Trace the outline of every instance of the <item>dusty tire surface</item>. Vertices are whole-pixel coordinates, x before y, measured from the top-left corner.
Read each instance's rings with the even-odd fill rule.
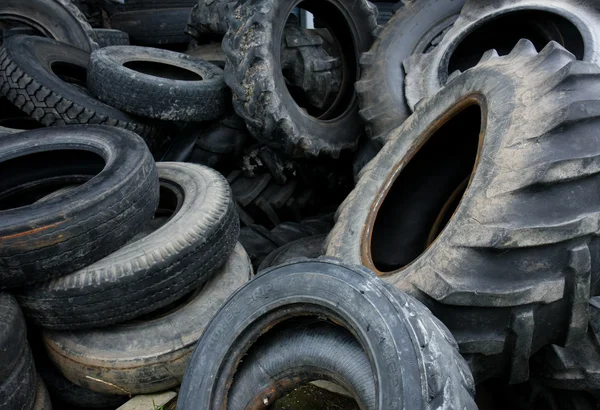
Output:
[[[111,46],[122,46],[130,44],[129,35],[125,32],[119,30],[109,29],[94,29],[98,43],[100,48]]]
[[[372,33],[376,26],[377,8],[366,0],[351,0],[346,2],[327,0],[317,3],[309,10],[317,15],[322,12],[330,18],[333,37],[353,38],[353,41],[343,41],[343,54],[348,61],[344,68],[342,90],[336,102],[319,118],[312,116],[295,102],[288,90],[282,73],[279,52],[281,40],[287,18],[294,5],[294,1],[264,0],[249,0],[238,7],[229,17],[229,29],[223,41],[223,50],[226,55],[225,81],[233,93],[233,104],[237,114],[244,118],[249,130],[255,138],[295,156],[316,156],[320,154],[338,156],[341,150],[355,148],[362,129],[358,113],[358,105],[353,84],[360,78],[359,55],[369,49],[374,39]]]
[[[587,168],[588,161],[600,154],[595,128],[596,92],[600,86],[600,69],[595,65],[582,62],[556,43],[551,43],[538,54],[531,42],[522,39],[508,56],[500,57],[493,51],[487,52],[478,66],[455,78],[434,97],[424,100],[412,116],[392,134],[389,144],[362,171],[357,186],[337,211],[337,222],[328,239],[325,253],[375,270],[386,281],[422,299],[456,336],[463,354],[474,354],[472,365],[476,378],[487,362],[486,378],[500,373],[509,376],[513,383],[529,379],[528,357],[549,343],[565,345],[583,337],[587,326],[589,293],[597,290],[600,271],[594,269],[599,242],[594,236],[598,202],[596,195],[600,179],[595,169]],[[434,161],[439,172],[428,171],[427,161]],[[559,272],[572,272],[574,280]],[[552,202],[552,212],[544,212]],[[452,134],[458,125],[462,132]],[[545,263],[529,264],[534,259]]]
[[[185,32],[190,11],[190,8],[167,8],[165,9],[140,10],[118,13],[113,15],[110,19],[111,28],[120,30],[128,33],[130,38],[131,44],[143,46],[157,46],[189,43],[191,39]]]
[[[161,198],[158,209],[165,207],[174,212],[168,221],[154,232],[117,250],[106,257],[73,273],[25,290],[19,297],[27,316],[39,325],[49,329],[60,329],[65,330],[93,328],[126,321],[164,307],[197,288],[211,278],[226,261],[236,244],[239,234],[239,223],[226,180],[215,171],[199,165],[178,163],[158,163],[157,168],[161,186]]]
[[[38,0],[29,0],[25,2],[21,0],[4,0],[0,6],[0,20],[10,20],[22,23],[35,29],[48,37],[86,51],[90,52],[98,47],[93,29],[87,21],[85,17],[74,4],[71,0],[58,0],[54,1]]]
[[[133,114],[168,121],[206,121],[218,119],[228,111],[230,94],[224,82],[222,69],[206,61],[183,54],[170,51],[143,47],[124,46],[105,48],[92,53],[87,84],[91,92],[100,100],[114,107]]]
[[[239,243],[226,263],[204,287],[178,301],[165,312],[158,312],[124,324],[102,329],[72,332],[46,332],[43,339],[52,360],[70,381],[100,393],[126,395],[130,393],[143,394],[162,391],[179,385],[196,344],[212,317],[225,302],[229,296],[251,279],[252,269],[248,256]]]
[[[0,288],[23,286],[72,272],[85,267],[117,250],[136,234],[142,223],[152,218],[158,202],[159,186],[155,164],[143,140],[132,132],[112,127],[91,126],[45,128],[0,137],[0,172],[13,175],[12,179],[0,181]],[[73,185],[72,180],[89,181],[59,198],[40,203],[35,201],[64,186]],[[34,168],[30,167],[32,160],[38,165]]]
[[[405,99],[405,73],[402,63],[413,54],[422,54],[430,50],[433,41],[452,25],[459,15],[465,0],[417,0],[409,2],[397,10],[381,31],[377,32],[377,39],[369,51],[361,56],[362,76],[356,87],[359,99],[360,113],[367,124],[367,132],[372,139],[383,145],[391,131],[402,124],[412,113]]]
[[[88,65],[90,57],[89,53],[55,41],[40,37],[13,37],[6,41],[0,55],[0,93],[18,108],[45,126],[51,126],[85,124],[94,124],[115,126],[135,132],[144,138],[151,149],[155,148],[158,144],[159,133],[156,127],[102,103],[91,96],[85,87]]]
[[[229,19],[237,7],[237,1],[225,1],[203,0],[197,0],[191,10],[188,23],[187,32],[194,37],[199,39],[208,34],[219,36],[224,36],[227,32],[229,28]]]
[[[600,8],[595,0],[561,0],[549,2],[542,0],[522,1],[502,0],[488,3],[475,0],[467,0],[459,17],[437,46],[430,53],[413,55],[404,64],[407,73],[405,92],[408,105],[413,109],[420,100],[433,95],[442,87],[455,72],[461,72],[476,65],[480,58],[487,50],[496,49],[501,56],[507,54],[521,38],[531,39],[539,52],[551,41],[555,41],[575,55],[576,59],[597,64],[600,60],[599,50],[600,28]]]
[[[331,320],[350,331],[371,359],[371,364],[376,382],[377,409],[404,408],[456,408],[475,409],[472,377],[451,336],[441,323],[423,306],[412,298],[378,280],[373,273],[364,268],[347,266],[333,260],[296,261],[295,262],[265,271],[235,293],[214,317],[200,340],[188,367],[180,392],[178,408],[182,410],[201,408],[208,409],[225,408],[230,393],[229,389],[239,363],[259,337],[275,327],[289,323],[301,323],[302,317],[312,324],[317,316],[322,320]],[[274,388],[268,401],[276,397],[278,388]],[[261,396],[259,403],[264,403]]]
[[[6,293],[0,293],[0,408],[5,409],[22,409],[27,410],[32,409],[35,398],[35,372],[32,355],[26,337],[26,328],[23,315],[14,297]]]
[[[369,358],[353,335],[342,327],[324,323],[314,325],[296,326],[285,329],[272,336],[267,336],[251,348],[236,372],[228,399],[228,409],[243,409],[259,403],[269,403],[314,380],[326,380],[334,383],[353,393],[353,397],[362,409],[372,410],[377,408],[375,386]],[[273,390],[274,383],[277,387],[275,394]]]

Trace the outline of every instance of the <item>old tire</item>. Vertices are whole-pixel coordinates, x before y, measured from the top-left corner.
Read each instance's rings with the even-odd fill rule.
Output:
[[[211,278],[225,262],[233,250],[239,235],[239,223],[229,188],[225,179],[215,171],[198,165],[178,163],[159,163],[157,167],[161,185],[161,200],[157,209],[174,212],[167,223],[151,234],[128,244],[105,258],[76,272],[25,290],[19,298],[26,315],[39,325],[49,329],[59,329],[64,330],[93,328],[126,321],[161,308],[199,287]]]
[[[342,49],[342,59],[347,62],[343,67],[343,85],[337,100],[327,111],[317,118],[299,106],[288,91],[282,71],[280,55],[281,41],[288,15],[299,2],[295,0],[249,0],[240,5],[229,18],[229,29],[223,41],[223,50],[226,55],[225,81],[232,90],[234,107],[238,115],[244,118],[251,133],[258,139],[276,148],[296,156],[317,156],[321,154],[337,156],[344,149],[355,148],[362,130],[354,88],[354,83],[361,77],[358,63],[359,55],[369,49],[374,39],[372,33],[376,26],[377,11],[375,6],[365,0],[325,0],[313,3],[314,8],[305,3],[306,9],[325,19],[334,38],[343,39],[337,43]]]
[[[342,327],[324,323],[301,326],[290,326],[273,335],[267,335],[252,347],[236,371],[228,398],[228,409],[244,409],[255,406],[259,403],[273,403],[278,397],[282,397],[295,389],[315,380],[324,380],[336,383],[347,391],[353,392],[353,397],[361,409],[370,410],[377,409],[375,387],[369,358],[353,335]]]
[[[289,243],[271,252],[261,263],[258,269],[258,272],[283,264],[297,258],[317,258],[323,255],[323,246],[327,235],[318,235],[305,238]]]
[[[369,51],[361,56],[362,77],[356,85],[361,115],[366,122],[369,137],[381,145],[384,145],[390,132],[404,122],[413,113],[406,103],[404,85],[405,74],[402,63],[413,54],[423,54],[430,49],[432,42],[455,22],[466,0],[418,0],[407,3],[396,12],[382,30],[378,32],[377,39]]]
[[[38,374],[36,384],[36,392],[34,404],[33,406],[33,410],[52,410],[52,405],[49,393],[43,381]]]
[[[39,32],[50,38],[83,50],[90,52],[98,47],[93,29],[87,21],[85,17],[74,4],[71,0],[57,0],[53,1],[41,0],[29,0],[25,2],[21,0],[4,0],[0,6],[0,20],[7,20],[19,22],[35,29]]]
[[[600,86],[600,67],[578,61],[558,44],[550,43],[539,55],[530,41],[522,39],[508,56],[499,58],[494,51],[487,52],[479,65],[454,79],[434,97],[426,100],[394,134],[379,155],[362,171],[359,183],[337,212],[337,222],[327,241],[326,254],[370,267],[390,283],[421,298],[455,335],[463,354],[474,354],[474,374],[483,368],[484,378],[507,374],[513,383],[529,379],[527,359],[547,343],[567,344],[585,335],[590,289],[597,291],[599,274],[595,267],[600,244],[594,235],[600,176],[586,165],[600,155],[600,138],[595,131],[596,91]]]
[[[26,337],[26,328],[23,315],[14,297],[6,293],[0,293],[0,409],[23,409],[28,410],[32,409],[35,397],[35,372],[32,355]]]
[[[111,29],[93,29],[96,36],[100,48],[111,46],[124,46],[130,44],[129,35],[125,32],[119,30]]]
[[[229,19],[237,7],[237,1],[225,0],[226,1],[203,0],[197,0],[191,10],[186,31],[196,39],[201,39],[207,35],[213,35],[217,37],[221,37],[225,35],[229,28]]]
[[[143,46],[160,46],[178,44],[185,44],[190,42],[191,38],[185,34],[188,19],[190,12],[190,8],[168,8],[164,9],[142,10],[131,11],[114,14],[110,19],[111,28],[120,30],[128,33],[130,38],[131,44]]]
[[[112,127],[90,126],[74,127],[47,128],[3,136],[0,140],[0,173],[15,176],[0,183],[0,288],[22,286],[72,272],[85,267],[117,250],[136,234],[141,224],[152,218],[158,202],[159,190],[158,177],[153,159],[142,139],[131,132]],[[89,181],[60,198],[41,203],[33,202],[62,187],[73,184],[73,179],[81,183],[92,177]]]
[[[197,122],[215,120],[224,115],[228,111],[230,95],[224,82],[222,69],[206,61],[183,54],[170,51],[143,47],[124,46],[105,48],[92,53],[87,82],[89,90],[100,100],[112,106],[132,114],[168,121],[193,121]]]
[[[0,54],[0,94],[6,97],[9,101],[28,115],[45,126],[81,124],[95,124],[115,126],[133,131],[143,137],[151,149],[157,147],[159,134],[155,126],[150,125],[100,102],[92,97],[85,88],[87,69],[90,57],[89,53],[52,40],[40,37],[14,37],[7,40]]]
[[[165,312],[159,312],[125,324],[97,330],[70,332],[47,332],[43,335],[46,347],[52,360],[70,381],[100,393],[125,395],[159,392],[179,385],[196,344],[210,320],[231,294],[251,279],[252,271],[249,259],[242,247],[238,244],[226,263],[204,287],[178,301]]]
[[[373,273],[363,268],[346,266],[331,260],[301,261],[265,271],[233,295],[214,317],[200,340],[189,365],[180,392],[178,408],[182,410],[201,408],[209,410],[226,407],[231,380],[235,379],[236,367],[260,335],[274,334],[291,320],[302,323],[302,318],[313,324],[318,316],[322,320],[330,320],[350,331],[369,357],[374,375],[378,409],[431,409],[440,407],[474,409],[472,378],[449,333],[431,314],[427,309],[415,300],[378,280]]]
[[[542,0],[502,0],[491,2],[482,2],[478,0],[467,0],[459,18],[431,53],[423,54],[416,54],[405,62],[406,78],[405,94],[408,105],[413,109],[420,100],[433,95],[444,85],[452,74],[466,70],[476,65],[480,58],[487,50],[496,49],[500,55],[508,54],[519,40],[525,38],[533,42],[538,51],[551,41],[555,41],[575,55],[577,59],[596,64],[600,62],[600,55],[596,52],[600,47],[600,5],[594,0],[561,0],[549,2]]]

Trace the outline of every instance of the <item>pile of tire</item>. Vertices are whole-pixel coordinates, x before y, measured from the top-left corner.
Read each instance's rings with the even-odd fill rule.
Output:
[[[4,0],[0,10],[0,409],[116,409],[131,397],[179,388],[178,409],[295,409],[280,403],[309,382],[336,384],[359,409],[593,409],[600,398],[600,278],[599,274],[600,144],[596,107],[600,97],[600,6],[595,0],[423,0],[371,3],[366,0]]]

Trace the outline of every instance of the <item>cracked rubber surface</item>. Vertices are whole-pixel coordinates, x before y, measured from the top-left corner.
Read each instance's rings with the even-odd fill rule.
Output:
[[[70,381],[103,394],[143,394],[163,391],[179,385],[197,342],[213,316],[232,294],[252,278],[252,268],[245,250],[238,244],[225,264],[209,282],[195,292],[177,301],[165,311],[151,314],[136,320],[102,329],[67,332],[45,332],[43,339],[52,360]]]
[[[178,163],[158,163],[157,168],[160,181],[179,198],[175,214],[162,226],[150,234],[119,249],[105,258],[78,271],[31,288],[18,296],[27,316],[39,325],[49,329],[82,329],[98,327],[126,321],[166,306],[202,285],[216,274],[233,250],[239,235],[239,223],[229,188],[225,179],[215,171],[199,165]]]
[[[0,94],[6,97],[9,101],[28,115],[45,126],[52,126],[82,124],[97,124],[114,126],[132,131],[143,137],[152,150],[158,145],[159,132],[155,127],[102,103],[91,96],[85,87],[85,81],[90,54],[86,52],[50,39],[39,37],[13,37],[6,40],[0,55]],[[66,83],[53,71],[53,67],[66,67],[63,77],[72,79],[75,83]]]

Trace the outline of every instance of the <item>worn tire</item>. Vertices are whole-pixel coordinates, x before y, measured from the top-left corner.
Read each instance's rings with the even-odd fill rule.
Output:
[[[38,374],[36,384],[36,392],[34,404],[33,406],[33,410],[52,410],[52,403],[47,389],[43,381]]]
[[[594,0],[560,0],[549,2],[542,0],[503,0],[484,2],[477,0],[467,0],[459,18],[431,53],[417,54],[405,61],[406,79],[405,93],[408,106],[413,109],[420,100],[433,95],[447,82],[451,75],[474,66],[488,49],[496,49],[500,55],[508,54],[517,42],[523,38],[532,40],[539,51],[552,40],[562,45],[580,60],[597,64],[600,62],[600,55],[597,51],[600,47],[600,4]]]
[[[378,409],[418,409],[448,408],[475,409],[472,377],[451,336],[441,323],[423,306],[410,297],[378,280],[373,273],[363,268],[346,266],[332,260],[300,261],[266,271],[234,294],[214,317],[200,340],[189,365],[180,392],[178,406],[179,410],[225,408],[229,395],[230,380],[235,379],[236,368],[259,336],[266,334],[275,327],[285,325],[286,320],[295,320],[298,325],[304,319],[311,324],[318,317],[344,327],[352,333],[370,358],[375,382]]]
[[[26,328],[23,315],[14,297],[6,293],[0,293],[0,408],[7,409],[29,410],[33,408],[35,397],[35,372],[32,355],[26,337]]]
[[[291,155],[303,157],[324,154],[337,157],[341,150],[355,148],[362,130],[353,83],[361,77],[358,63],[359,55],[369,49],[374,39],[372,33],[376,26],[377,8],[366,0],[324,0],[315,4],[311,11],[317,15],[322,11],[333,25],[329,28],[334,37],[343,37],[343,59],[347,60],[343,74],[345,80],[336,103],[319,119],[310,115],[296,103],[288,91],[281,68],[280,43],[287,18],[296,2],[276,0],[250,0],[239,5],[229,17],[229,29],[223,41],[223,50],[227,57],[225,80],[233,93],[233,104],[236,111],[246,121],[249,131],[258,139]],[[351,34],[345,31],[343,21],[349,26]]]
[[[74,4],[71,0],[55,0],[51,1],[43,0],[4,0],[0,6],[0,20],[13,20],[34,28],[48,37],[86,51],[90,52],[98,47],[95,37],[95,33],[85,17]]]
[[[214,120],[220,118],[230,110],[230,95],[223,79],[223,70],[216,66],[203,60],[179,53],[159,49],[130,46],[104,48],[92,53],[87,82],[89,90],[100,100],[112,106],[132,114],[168,121],[193,121],[197,122]],[[135,68],[127,64],[136,64]]]
[[[377,39],[369,51],[361,56],[362,77],[356,85],[360,108],[360,114],[367,124],[367,130],[369,137],[381,145],[384,145],[391,131],[402,124],[413,113],[406,103],[404,87],[405,74],[402,63],[413,54],[422,54],[429,50],[432,41],[452,25],[459,15],[465,0],[417,0],[408,2],[396,12],[383,29],[377,33]]]
[[[110,21],[111,28],[120,30],[128,33],[130,38],[131,44],[143,46],[159,46],[190,43],[191,39],[185,32],[187,22],[190,12],[190,8],[168,8],[164,9],[140,10],[118,13],[111,16]]]
[[[227,403],[229,409],[242,409],[251,408],[260,403],[264,405],[272,403],[296,389],[314,380],[324,380],[333,382],[352,393],[354,399],[361,409],[370,410],[377,409],[375,386],[369,358],[354,336],[342,327],[322,322],[303,326],[291,326],[273,335],[268,334],[252,347],[238,368],[234,377]]]
[[[229,28],[229,18],[234,13],[239,1],[223,0],[197,0],[192,8],[190,13],[186,32],[195,38],[200,40],[207,35],[213,35],[223,37],[227,32]]]
[[[95,124],[115,126],[133,131],[143,137],[152,150],[158,145],[159,132],[157,128],[100,102],[90,96],[87,90],[83,90],[90,54],[86,52],[56,41],[40,37],[14,37],[7,40],[0,54],[0,93],[25,113],[45,126],[81,124]],[[50,68],[59,61],[62,76],[80,84],[75,86],[64,81]]]
[[[131,132],[112,127],[91,126],[73,127],[47,128],[3,136],[0,140],[0,171],[15,178],[0,181],[0,195],[4,209],[0,212],[0,288],[22,286],[70,273],[85,267],[117,250],[136,234],[142,223],[152,218],[158,202],[159,190],[158,177],[153,159],[141,138]],[[83,178],[91,180],[62,197],[43,203],[32,202],[65,185],[72,185],[69,179]],[[78,151],[79,162],[73,155],[72,151]],[[30,168],[30,161],[35,161],[36,167]],[[13,209],[5,209],[8,203],[12,204]]]
[[[226,263],[204,287],[180,300],[166,312],[159,312],[125,324],[97,330],[70,332],[46,332],[43,339],[52,360],[70,381],[103,394],[143,394],[162,391],[179,385],[196,344],[210,320],[231,294],[251,279],[252,271],[249,258],[239,243]]]
[[[127,0],[125,4],[121,6],[124,10],[129,11],[149,10],[171,8],[190,8],[196,4],[197,4],[198,0]]]
[[[261,263],[258,269],[258,272],[277,266],[298,258],[317,258],[323,255],[323,248],[326,237],[326,235],[318,235],[305,238],[289,243],[271,252]]]
[[[587,325],[587,302],[600,277],[596,263],[600,242],[595,238],[600,178],[595,167],[587,166],[600,156],[600,137],[596,133],[597,92],[600,88],[600,67],[579,61],[555,42],[538,54],[530,41],[522,39],[508,56],[500,57],[489,51],[478,66],[455,78],[435,96],[426,100],[394,134],[379,155],[362,171],[359,184],[338,210],[337,222],[328,239],[326,253],[350,262],[363,264],[377,271],[385,280],[423,300],[454,334],[464,354],[475,354],[474,371],[477,380],[480,365],[492,363],[481,377],[508,376],[513,384],[529,378],[528,357],[549,343],[566,345],[584,336]]]
[[[93,29],[96,36],[100,48],[111,46],[124,46],[130,44],[129,35],[125,32],[119,30],[111,29]]]
[[[225,262],[233,250],[239,235],[239,223],[229,188],[225,179],[215,171],[198,165],[178,163],[158,163],[158,173],[161,183],[161,199],[158,208],[174,211],[173,216],[155,232],[129,244],[95,263],[73,273],[25,290],[19,297],[21,305],[29,318],[42,327],[65,330],[93,328],[126,321],[161,308],[184,296],[209,280]]]

